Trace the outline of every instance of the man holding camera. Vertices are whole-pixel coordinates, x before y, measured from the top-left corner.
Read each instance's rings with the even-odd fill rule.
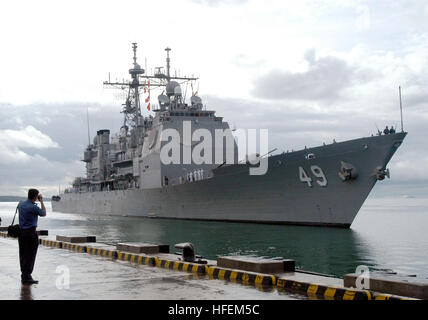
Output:
[[[31,275],[33,270],[39,242],[38,236],[36,230],[38,220],[38,216],[46,216],[46,210],[42,196],[37,189],[30,189],[28,192],[28,199],[18,205],[19,215],[19,223],[21,231],[20,235],[18,239],[19,245],[19,250],[21,273],[21,282],[24,284],[35,284],[39,282],[33,279]],[[41,208],[37,207],[36,200],[40,200]]]

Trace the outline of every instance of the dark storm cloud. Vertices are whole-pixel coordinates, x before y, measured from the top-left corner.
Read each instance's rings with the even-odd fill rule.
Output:
[[[274,70],[267,74],[257,79],[254,84],[254,88],[253,92],[255,96],[262,98],[278,100],[285,99],[308,100],[329,100],[337,98],[341,94],[343,90],[357,83],[364,81],[370,81],[373,77],[373,73],[368,70],[362,70],[356,67],[350,65],[345,61],[339,58],[331,56],[323,57],[317,59],[315,55],[315,50],[312,49],[306,52],[304,57],[309,66],[307,72],[293,73],[288,71]]]

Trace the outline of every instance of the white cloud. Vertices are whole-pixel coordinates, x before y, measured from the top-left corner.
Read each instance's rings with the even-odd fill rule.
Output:
[[[57,148],[60,146],[55,142],[48,136],[43,133],[32,126],[29,125],[24,128],[20,130],[7,129],[5,130],[0,130],[0,143],[4,146],[13,146],[27,148],[45,149],[48,148]]]
[[[2,152],[0,155],[0,164],[4,164],[18,162],[27,162],[33,158],[23,151],[22,148],[46,149],[51,148],[59,148],[59,145],[48,136],[30,125],[20,130],[8,129],[0,130],[0,149]]]

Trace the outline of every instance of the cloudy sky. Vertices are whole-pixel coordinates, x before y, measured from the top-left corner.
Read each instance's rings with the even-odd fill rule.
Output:
[[[199,76],[199,91],[208,109],[214,109],[233,126],[239,128],[269,128],[270,147],[285,150],[319,145],[323,143],[367,136],[388,125],[400,126],[398,86],[403,87],[404,122],[408,137],[390,164],[393,181],[428,183],[428,145],[427,141],[428,97],[428,2],[420,0],[392,1],[305,0],[295,1],[209,0],[153,1],[38,1],[9,1],[1,6],[0,23],[0,195],[22,195],[29,186],[36,186],[47,194],[54,194],[60,184],[63,189],[75,176],[84,174],[84,163],[80,161],[87,140],[86,113],[88,108],[92,138],[97,129],[108,128],[115,132],[121,124],[121,101],[117,91],[103,88],[102,82],[111,74],[112,79],[125,79],[132,60],[131,42],[137,42],[139,63],[150,71],[165,64],[164,47],[171,47],[172,68],[177,74]]]

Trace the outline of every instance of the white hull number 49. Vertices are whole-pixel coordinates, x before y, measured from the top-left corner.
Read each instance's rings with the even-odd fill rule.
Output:
[[[318,178],[316,181],[320,187],[326,187],[328,183],[327,179],[323,171],[320,167],[316,165],[312,165],[310,168],[313,175],[317,178]],[[308,176],[304,169],[300,166],[299,167],[299,175],[300,181],[306,183],[310,187],[312,187],[312,178]]]

